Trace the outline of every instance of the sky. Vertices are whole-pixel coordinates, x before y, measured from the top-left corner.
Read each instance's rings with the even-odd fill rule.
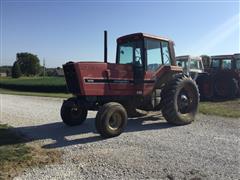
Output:
[[[116,39],[121,36],[137,32],[142,32],[167,37],[171,39],[175,42],[175,49],[176,55],[199,55],[206,54],[210,55],[231,54],[240,52],[239,41],[240,43],[240,4],[239,0],[211,0],[207,1],[191,0],[180,1],[174,0],[130,0],[120,1],[108,0],[102,1],[52,0],[21,0],[1,0],[1,6],[0,12],[1,16],[0,31],[1,51],[1,65],[12,65],[16,58],[16,53],[21,52],[28,52],[38,55],[42,65],[44,58],[47,67],[58,67],[68,61],[103,61],[103,34],[104,30],[108,30],[108,56],[109,62],[115,62],[116,46]]]

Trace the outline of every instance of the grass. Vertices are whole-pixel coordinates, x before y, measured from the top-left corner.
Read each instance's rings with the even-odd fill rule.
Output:
[[[29,167],[36,166],[42,166],[48,164],[57,163],[61,161],[61,152],[56,150],[46,150],[42,149],[38,144],[32,145],[26,144],[26,139],[12,131],[10,127],[9,126],[0,124],[0,179],[11,179],[20,173],[25,169]]]
[[[2,77],[1,79],[0,77],[0,87],[5,89],[9,89],[18,91],[37,92],[52,92],[65,93],[67,92],[66,83],[64,77],[23,77],[15,79],[15,78],[6,77]]]
[[[8,84],[25,85],[59,85],[66,85],[64,77],[25,77],[17,78],[5,77],[1,77],[0,80],[0,84]]]
[[[201,113],[208,115],[213,115],[225,117],[238,118],[240,118],[240,99],[236,99],[236,100],[225,101],[219,102],[200,102],[199,111]]]
[[[6,94],[17,95],[32,96],[47,97],[54,97],[67,98],[72,97],[72,95],[67,93],[54,93],[38,92],[32,92],[18,91],[6,89],[0,88],[0,94]]]

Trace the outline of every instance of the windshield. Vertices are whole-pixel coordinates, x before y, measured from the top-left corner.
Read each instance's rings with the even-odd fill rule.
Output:
[[[140,66],[142,65],[142,41],[132,41],[128,42],[122,43],[118,45],[117,56],[117,63],[120,64],[132,64],[132,63],[136,64]]]
[[[201,61],[194,59],[193,58],[190,62],[190,69],[203,69],[201,62]]]
[[[169,48],[169,43],[166,41],[151,39],[145,38],[145,42],[144,40],[146,53],[147,65],[147,70],[150,71],[155,71],[162,65],[170,65],[171,63]]]
[[[187,69],[188,65],[188,60],[186,59],[178,59],[177,61],[176,59],[177,66],[184,68],[182,69]]]

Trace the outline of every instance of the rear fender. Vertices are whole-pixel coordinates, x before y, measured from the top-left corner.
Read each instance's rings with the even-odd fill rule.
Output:
[[[156,80],[154,89],[158,89],[162,88],[162,87],[165,83],[170,81],[173,77],[174,74],[178,74],[183,72],[183,69],[181,67],[175,66],[164,66],[158,70],[155,75],[155,78]]]

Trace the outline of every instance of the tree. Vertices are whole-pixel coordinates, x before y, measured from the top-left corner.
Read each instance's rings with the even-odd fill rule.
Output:
[[[20,67],[20,66],[17,61],[15,61],[12,68],[12,78],[19,78],[22,74]]]
[[[40,69],[40,61],[38,57],[36,57],[38,56],[30,53],[25,52],[27,53],[17,53],[16,57],[16,61],[19,63],[20,67],[22,73],[27,76],[31,75],[35,75],[39,73]]]

